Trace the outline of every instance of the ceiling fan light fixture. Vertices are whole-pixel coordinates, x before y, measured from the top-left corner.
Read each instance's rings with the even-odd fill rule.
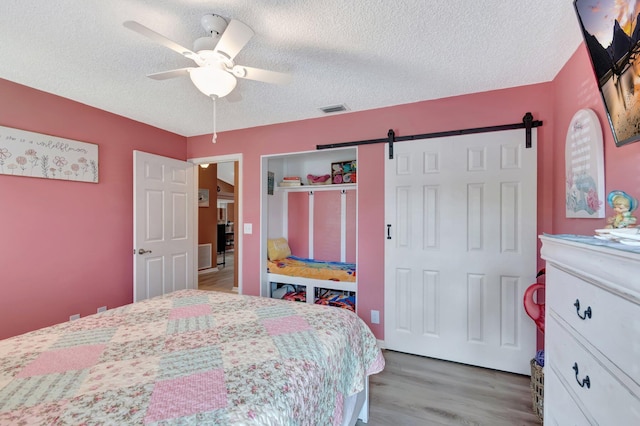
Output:
[[[192,69],[189,74],[192,81],[197,88],[204,94],[209,97],[214,96],[218,98],[226,96],[235,88],[237,81],[233,75],[220,68],[207,66]]]
[[[275,84],[287,84],[292,80],[289,74],[245,66],[238,66],[234,64],[234,59],[254,35],[254,31],[244,23],[234,19],[226,20],[217,14],[206,14],[201,20],[201,24],[209,36],[197,39],[194,45],[194,52],[188,49],[145,26],[135,21],[126,21],[122,24],[127,28],[192,60],[196,63],[197,67],[188,67],[157,73],[149,74],[148,77],[157,80],[164,80],[189,74],[194,85],[204,94],[214,100],[226,96],[233,91],[239,78]]]

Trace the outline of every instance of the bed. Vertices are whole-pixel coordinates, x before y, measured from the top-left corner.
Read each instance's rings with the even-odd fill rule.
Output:
[[[267,261],[267,276],[271,286],[271,297],[294,301],[314,303],[344,308],[356,312],[356,265],[352,263],[326,261],[289,256],[284,259]]]
[[[292,255],[286,239],[282,238],[268,239],[267,254],[267,279],[270,284],[270,296],[277,298],[338,306],[344,307],[355,312],[355,303],[357,287],[357,272],[355,263],[330,261],[303,258]]]
[[[182,290],[0,341],[0,424],[205,424],[228,425],[339,425],[354,424],[359,414],[366,421],[363,405],[369,376],[384,369],[384,359],[369,328],[354,314],[344,309],[251,296],[193,290]]]
[[[356,265],[352,263],[327,261],[302,258],[294,256],[289,256],[285,258],[277,260],[268,260],[268,272],[275,275],[280,275],[311,278],[311,279],[347,282],[356,282]]]

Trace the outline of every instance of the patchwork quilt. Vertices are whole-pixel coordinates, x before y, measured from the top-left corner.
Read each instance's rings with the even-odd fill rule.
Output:
[[[356,281],[356,263],[348,263],[325,261],[311,259],[307,259],[294,256],[291,256],[284,259],[272,261],[268,259],[268,272],[282,275],[309,278],[313,279],[352,282]]]
[[[384,369],[384,360],[371,331],[354,313],[344,309],[265,298],[195,290],[183,290],[0,341],[0,424],[37,424],[60,425],[101,424],[119,425],[134,424],[290,425],[340,425],[343,417],[342,408],[345,398],[364,389],[366,377]]]

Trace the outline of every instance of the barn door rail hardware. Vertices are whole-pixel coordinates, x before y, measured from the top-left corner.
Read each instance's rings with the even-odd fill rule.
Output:
[[[321,145],[317,145],[315,149],[319,150],[345,147],[381,143],[389,143],[389,158],[393,159],[393,144],[397,142],[444,137],[509,130],[520,129],[525,129],[525,148],[532,148],[531,128],[543,126],[543,122],[539,120],[534,120],[533,116],[531,112],[527,112],[524,116],[521,123],[472,128],[413,135],[403,136],[396,136],[393,129],[389,129],[388,133],[386,138],[374,139]]]

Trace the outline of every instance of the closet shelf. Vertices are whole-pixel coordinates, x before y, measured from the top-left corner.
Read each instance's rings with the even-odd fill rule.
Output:
[[[348,190],[357,189],[357,183],[353,183],[349,184],[338,184],[316,185],[303,185],[299,186],[275,187],[276,191],[293,192],[326,191],[334,191],[343,189]]]

